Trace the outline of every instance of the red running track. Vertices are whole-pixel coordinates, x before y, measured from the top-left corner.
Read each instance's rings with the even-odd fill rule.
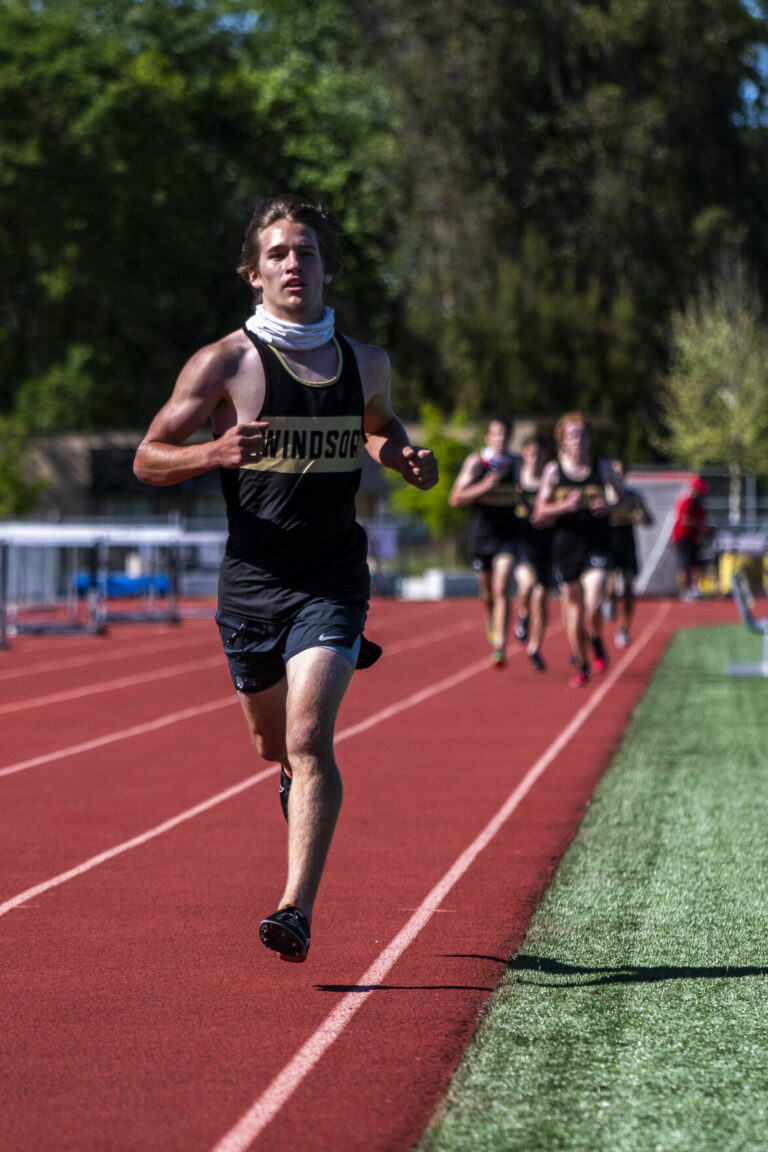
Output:
[[[267,1152],[300,1144],[304,1152],[406,1152],[421,1135],[574,830],[670,637],[679,626],[735,619],[732,604],[639,603],[633,644],[584,690],[570,690],[563,632],[555,623],[546,642],[549,672],[535,675],[517,647],[504,670],[492,669],[476,601],[417,604],[377,601],[367,631],[386,647],[377,666],[355,676],[338,724],[338,750],[346,797],[316,909],[311,956],[304,966],[285,965],[259,945],[257,919],[274,908],[284,880],[285,831],[277,797],[277,768],[260,763],[250,746],[211,620],[114,627],[106,637],[20,637],[0,657],[0,802],[3,814],[0,927],[3,951],[3,1041],[0,1050],[2,1152]]]

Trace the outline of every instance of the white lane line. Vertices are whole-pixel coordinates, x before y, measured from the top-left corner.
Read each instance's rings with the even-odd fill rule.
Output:
[[[198,707],[167,715],[155,721],[122,730],[85,742],[25,760],[0,769],[0,777],[5,776],[84,752],[124,739],[129,738],[191,718],[201,713],[221,707],[225,703],[233,703],[238,699],[234,695],[229,698],[220,699]],[[443,632],[428,634],[411,642],[405,642],[400,646],[392,645],[394,652],[403,651],[414,645],[418,646],[443,637]],[[196,663],[195,668],[211,667],[222,663],[219,655],[209,661]],[[473,667],[472,675],[482,667],[489,667],[487,658]],[[391,707],[396,712],[402,709],[398,703]],[[142,678],[129,678],[135,682],[141,682]],[[336,742],[343,738],[343,734],[337,734]],[[370,726],[371,721],[365,721],[364,727]],[[395,714],[389,708],[386,714]],[[183,668],[187,665],[180,665],[176,668]],[[431,690],[426,690],[429,694],[433,694]],[[10,710],[13,706],[5,706]]]
[[[66,702],[89,696],[95,693],[118,690],[138,685],[150,680],[166,678],[179,674],[224,665],[222,654],[199,661],[189,661],[153,671],[107,681],[100,681],[74,689],[0,705],[0,716],[15,713],[28,709]],[[466,622],[461,625],[437,630],[385,648],[383,656],[393,655],[456,635],[473,627],[472,623]],[[158,648],[146,650],[146,654],[165,650]],[[54,665],[50,668],[60,669],[61,665]]]
[[[243,781],[151,829],[110,849],[106,850],[57,876],[36,885],[0,905],[0,916],[38,896],[62,884],[83,874],[123,853],[140,846],[206,811],[216,805],[235,796],[277,772],[279,766],[271,766],[258,774]]]
[[[168,714],[155,720],[107,734],[97,738],[50,752],[0,769],[0,777],[9,775],[31,768],[84,753],[122,740],[140,736],[173,724],[197,717],[208,712],[237,703],[237,697],[232,694],[227,696],[177,712]]]
[[[529,770],[497,813],[425,898],[414,914],[357,982],[358,991],[347,993],[306,1042],[229,1132],[216,1145],[212,1152],[244,1152],[274,1118],[314,1066],[344,1030],[354,1015],[381,983],[397,961],[438,909],[442,901],[493,839],[540,777],[603,700],[627,667],[644,648],[669,610],[666,604],[660,608],[650,624],[546,751]]]
[[[97,693],[119,690],[150,682],[204,669],[223,666],[221,655],[201,660],[194,660],[116,679],[98,682],[65,691],[37,697],[0,706],[0,715],[6,715],[26,710],[74,700],[92,696]]]
[[[423,646],[424,644],[437,642],[441,640],[451,638],[461,632],[465,632],[477,629],[476,621],[463,621],[465,622],[429,632],[398,643],[389,644],[384,647],[383,656],[389,656],[394,655]]]
[[[124,852],[139,846],[235,795],[277,773],[280,765],[272,765],[261,772],[157,826],[92,858],[53,878],[37,885],[0,904],[0,916],[46,891],[82,874]],[[428,698],[451,688],[481,671],[489,669],[487,658],[425,689],[405,698],[397,704],[383,709],[362,722],[340,731],[334,740],[337,744],[358,734],[398,713],[415,706]],[[212,702],[208,705],[173,714],[158,721],[103,738],[51,755],[48,759],[59,758],[77,751],[86,751],[114,740],[142,734],[147,731],[199,715],[203,712],[235,702],[235,696]],[[27,765],[13,766],[13,770],[19,771]]]
[[[457,673],[413,694],[404,700],[383,709],[366,719],[344,730],[336,736],[335,743],[365,731],[381,722],[390,718],[408,708],[413,707],[436,695],[453,687],[481,672],[493,668],[487,656],[476,662]]]
[[[129,648],[107,649],[94,647],[93,651],[85,655],[68,657],[64,659],[40,661],[34,664],[10,667],[0,671],[0,681],[7,679],[17,680],[22,677],[83,667],[94,667],[99,664],[117,660],[125,660],[133,657],[162,653],[168,654],[171,649],[186,649],[205,645],[209,649],[211,645],[206,636],[184,636],[184,642],[179,642],[178,633],[172,633],[176,642],[170,643],[167,639],[161,642]],[[94,644],[98,645],[101,641],[95,639]]]

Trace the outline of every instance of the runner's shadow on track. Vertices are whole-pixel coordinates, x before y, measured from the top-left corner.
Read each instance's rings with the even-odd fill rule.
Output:
[[[561,988],[578,988],[609,985],[653,983],[671,980],[741,978],[768,974],[768,966],[738,966],[732,965],[712,966],[628,965],[617,967],[596,967],[572,965],[550,958],[527,955],[517,955],[509,964],[509,971],[531,973],[534,977],[553,976],[561,979],[550,981],[539,979],[524,979],[519,982],[538,987]]]

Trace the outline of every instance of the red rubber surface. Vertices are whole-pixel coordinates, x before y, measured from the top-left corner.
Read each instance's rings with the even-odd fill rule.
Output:
[[[532,673],[518,645],[503,670],[492,669],[477,602],[401,603],[376,601],[366,631],[386,648],[378,665],[355,676],[336,730],[346,798],[316,909],[308,963],[283,964],[258,941],[258,918],[273,910],[284,880],[285,832],[277,795],[277,775],[252,752],[211,620],[113,627],[106,637],[19,636],[0,656],[0,807],[3,813],[0,880],[3,1022],[0,1067],[2,1152],[202,1152],[299,1147],[305,1152],[406,1152],[420,1136],[513,952],[672,633],[683,625],[736,620],[731,602],[692,605],[640,602],[630,650],[614,650],[608,671],[583,689],[569,689],[565,642],[555,614],[546,644],[547,674]],[[360,981],[452,868],[456,877],[373,984]],[[455,865],[536,765],[527,793],[462,871]],[[257,780],[227,800],[211,800],[251,777]],[[270,1089],[244,1129],[235,1126]],[[208,801],[206,810],[175,820]]]

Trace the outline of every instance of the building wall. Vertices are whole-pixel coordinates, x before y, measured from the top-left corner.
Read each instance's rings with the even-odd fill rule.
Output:
[[[30,444],[27,472],[30,478],[42,479],[47,485],[34,514],[37,518],[76,519],[86,518],[129,519],[167,518],[176,515],[186,519],[224,519],[224,505],[217,470],[175,485],[159,487],[142,484],[132,472],[133,457],[144,433],[125,431],[104,433],[72,433],[35,437]],[[375,518],[387,501],[388,488],[380,468],[365,454],[357,515],[368,520]],[[201,434],[197,442],[207,439]]]

